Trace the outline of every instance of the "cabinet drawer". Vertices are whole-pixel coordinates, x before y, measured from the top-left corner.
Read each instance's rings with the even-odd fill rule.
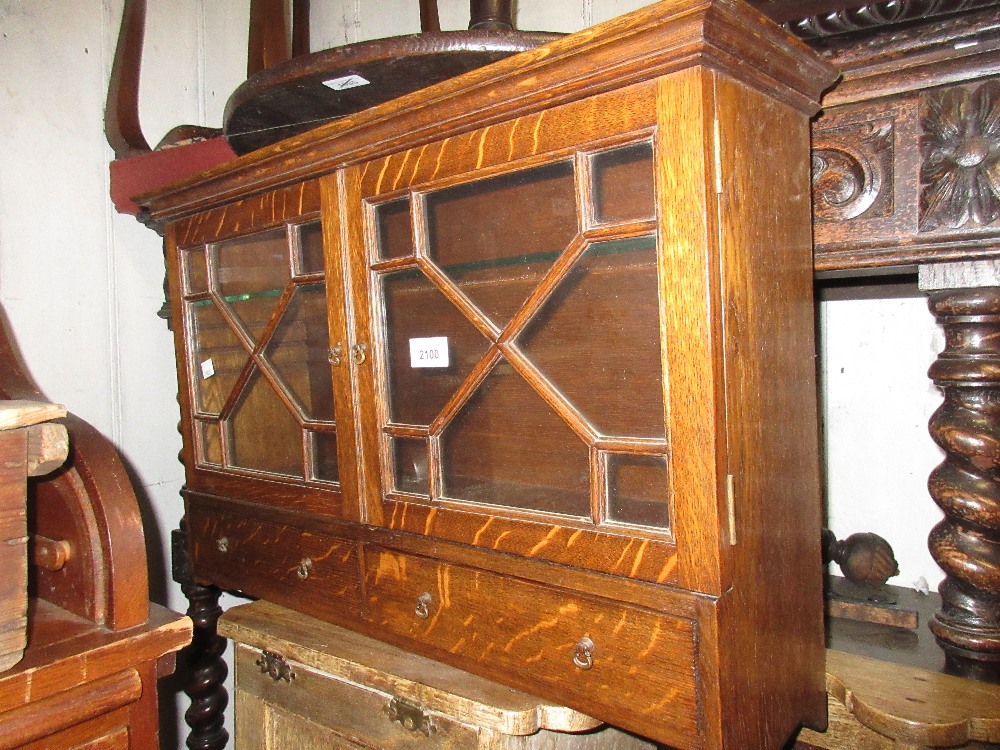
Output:
[[[421,643],[441,659],[541,694],[603,720],[632,728],[664,742],[682,747],[697,747],[700,743],[695,668],[695,625],[692,621],[480,571],[381,549],[366,550],[366,616],[375,627]]]
[[[265,522],[224,512],[204,511],[189,506],[187,516],[195,578],[300,610],[307,610],[319,617],[358,619],[361,599],[357,544],[351,541],[290,526]]]
[[[258,662],[263,658],[260,650],[238,645],[236,657],[236,673],[238,695],[255,697],[274,715],[281,717],[280,726],[274,728],[275,736],[256,746],[272,747],[272,739],[283,737],[287,745],[290,738],[314,737],[322,739],[325,747],[361,747],[393,750],[472,750],[478,746],[478,730],[445,715],[415,707],[415,714],[427,718],[430,727],[425,735],[419,728],[409,729],[390,717],[399,703],[394,696],[372,688],[343,680],[291,660],[287,661],[293,675],[287,680],[275,679],[263,672]],[[237,747],[249,749],[252,745],[239,735],[240,728],[255,724],[256,728],[242,731],[259,731],[268,724],[254,716],[237,716]],[[250,710],[253,702],[244,701],[237,709]]]

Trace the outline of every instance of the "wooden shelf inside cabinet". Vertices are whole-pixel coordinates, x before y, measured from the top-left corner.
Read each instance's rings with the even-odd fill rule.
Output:
[[[808,160],[808,122],[834,73],[818,56],[738,0],[667,0],[396,100],[340,119],[138,199],[165,232],[185,447],[188,540],[195,581],[244,591],[684,750],[778,750],[801,723],[824,723],[822,592]]]

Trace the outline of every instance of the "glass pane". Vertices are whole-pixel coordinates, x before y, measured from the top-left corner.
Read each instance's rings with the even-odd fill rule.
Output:
[[[426,439],[398,438],[390,438],[393,467],[393,486],[396,491],[425,495],[429,495],[428,476],[428,448]]]
[[[385,364],[388,381],[390,418],[393,422],[428,426],[487,351],[489,342],[468,320],[420,271],[414,269],[382,275],[382,287],[387,330]],[[433,367],[413,367],[421,362],[411,360],[411,341],[428,338],[445,339],[442,349],[447,352],[447,366],[441,366],[445,361],[439,358]]]
[[[313,447],[313,478],[318,480],[335,482],[339,480],[339,474],[336,433],[330,432],[311,432]]]
[[[655,237],[644,237],[595,243],[587,249],[516,341],[523,352],[602,435],[664,438],[665,430],[659,324]]]
[[[427,194],[428,239],[430,256],[479,308],[501,329],[508,322],[561,252],[578,232],[572,162],[565,161],[482,180]]]
[[[450,498],[579,516],[590,516],[589,481],[589,449],[568,426],[505,361],[500,361],[442,434],[443,494]]]
[[[313,221],[298,226],[299,259],[299,273],[304,274],[323,273],[325,269],[322,229],[320,221]]]
[[[208,290],[208,283],[205,251],[203,246],[182,252],[184,284],[185,294],[194,294],[203,293]]]
[[[383,259],[413,256],[414,250],[410,209],[410,200],[408,196],[378,205],[375,209],[375,219],[378,242],[378,257]]]
[[[608,518],[613,521],[667,529],[670,522],[668,504],[668,469],[666,456],[612,455],[608,455]]]
[[[237,379],[248,361],[248,353],[234,332],[211,300],[199,300],[188,304],[191,331],[190,335],[192,376],[194,389],[196,411],[211,414],[219,414],[230,395]]]
[[[317,283],[297,286],[266,349],[266,355],[307,418],[328,421],[334,421],[333,389],[330,365],[326,355],[329,345],[326,311],[325,283]]]
[[[255,369],[241,395],[229,421],[231,445],[231,464],[237,467],[303,478],[304,474],[303,465],[303,434],[298,422],[259,371]]]
[[[653,158],[651,142],[644,142],[596,154],[592,157],[593,189],[596,220],[602,223],[653,218],[655,214]]]
[[[219,243],[215,247],[216,289],[256,341],[269,320],[279,298],[290,279],[289,252],[285,229],[277,229]]]
[[[223,462],[219,423],[215,421],[210,422],[196,421],[195,425],[197,433],[198,462],[204,464],[222,465]]]

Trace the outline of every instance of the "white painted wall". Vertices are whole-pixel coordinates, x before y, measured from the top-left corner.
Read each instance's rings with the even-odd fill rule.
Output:
[[[103,138],[103,105],[123,0],[0,0],[0,271],[0,303],[9,315],[27,364],[46,393],[92,423],[115,442],[133,472],[148,511],[152,574],[158,600],[182,611],[186,605],[176,586],[167,581],[169,533],[181,515],[178,420],[172,339],[156,312],[162,301],[162,257],[159,237],[130,218],[117,215],[110,203],[107,165],[112,155]],[[924,576],[934,587],[941,575],[926,551],[926,534],[940,516],[926,492],[926,476],[941,456],[926,434],[927,417],[941,400],[924,375],[941,343],[923,298],[915,292],[889,299],[858,299],[859,290],[839,291],[821,303],[822,347],[830,525],[841,538],[858,530],[877,530],[893,544],[900,562],[902,586]],[[184,123],[219,126],[226,97],[244,78],[248,0],[160,0],[149,3],[140,113],[146,137],[154,144],[171,127]],[[328,0],[314,3],[313,48],[418,30],[416,0]],[[644,4],[643,0],[522,0],[518,19],[521,29],[574,31]],[[442,26],[457,29],[468,21],[465,0],[441,0]]]

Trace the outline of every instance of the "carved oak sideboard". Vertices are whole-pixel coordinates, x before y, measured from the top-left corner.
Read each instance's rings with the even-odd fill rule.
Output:
[[[674,0],[654,5],[496,64],[281,142],[137,200],[165,230],[184,437],[186,524],[194,580],[273,601],[534,694],[678,748],[778,750],[802,722],[821,727],[825,720],[819,502],[807,124],[834,69],[755,11],[733,0]]]
[[[843,80],[824,97],[824,113],[813,125],[815,267],[821,277],[906,272],[919,274],[919,286],[928,293],[931,310],[945,333],[945,347],[929,372],[945,400],[931,420],[930,434],[945,453],[945,461],[930,475],[929,492],[946,516],[930,533],[930,551],[947,576],[940,589],[943,606],[929,625],[948,655],[950,670],[1000,680],[1000,474],[998,394],[1000,383],[1000,184],[1000,16],[995,7],[864,38],[822,42],[827,58],[843,70]]]

